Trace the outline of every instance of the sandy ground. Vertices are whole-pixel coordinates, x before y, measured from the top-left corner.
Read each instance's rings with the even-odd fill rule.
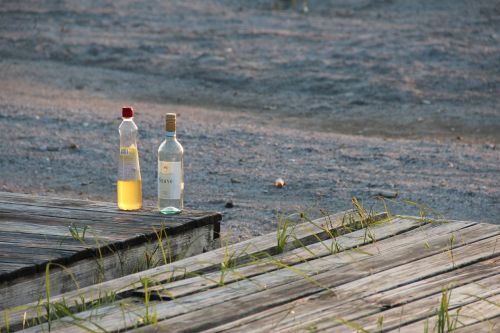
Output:
[[[399,192],[398,200],[410,200],[425,204],[451,218],[499,223],[500,203],[500,4],[495,1],[298,1],[293,5],[288,1],[66,1],[53,1],[37,5],[35,1],[0,1],[0,190],[113,201],[115,196],[117,133],[121,105],[130,104],[137,110],[145,201],[153,205],[156,195],[156,150],[162,138],[162,116],[166,111],[179,113],[179,139],[186,149],[186,206],[224,212],[223,230],[242,238],[274,230],[277,214],[289,214],[304,208],[316,216],[321,208],[333,212],[349,208],[351,195],[359,196],[370,207],[379,192]],[[288,184],[282,190],[271,186],[276,177],[283,177]],[[409,205],[393,204],[394,211],[416,213]],[[235,208],[224,208],[228,200],[232,200]]]

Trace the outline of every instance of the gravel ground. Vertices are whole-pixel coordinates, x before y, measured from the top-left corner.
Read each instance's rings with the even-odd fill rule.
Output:
[[[297,1],[295,6],[286,1],[93,1],[47,1],[35,6],[32,1],[1,1],[0,8],[0,190],[75,197],[111,201],[115,199],[116,157],[120,109],[125,103],[135,106],[139,131],[145,203],[154,204],[156,193],[156,150],[162,138],[162,116],[166,111],[179,113],[179,138],[186,151],[186,206],[224,212],[223,230],[235,238],[245,238],[274,230],[277,216],[305,209],[315,216],[322,209],[336,211],[349,208],[351,195],[359,197],[370,207],[378,193],[398,193],[398,199],[420,202],[451,218],[499,223],[500,203],[500,66],[500,5],[494,1]],[[416,213],[408,204],[392,204],[397,212]],[[280,190],[272,185],[278,176],[288,183]],[[224,208],[232,200],[234,208]]]

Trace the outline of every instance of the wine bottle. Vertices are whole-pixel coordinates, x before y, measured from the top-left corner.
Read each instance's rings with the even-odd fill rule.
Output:
[[[158,151],[158,208],[161,213],[166,214],[175,214],[181,212],[183,208],[184,185],[183,172],[183,148],[176,138],[176,114],[167,112],[165,125],[166,135],[165,139],[160,145]]]

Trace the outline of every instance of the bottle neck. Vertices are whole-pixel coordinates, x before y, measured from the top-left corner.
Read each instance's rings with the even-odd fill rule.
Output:
[[[172,138],[176,138],[176,132],[174,131],[168,131],[164,132],[166,133],[165,135],[167,139]]]

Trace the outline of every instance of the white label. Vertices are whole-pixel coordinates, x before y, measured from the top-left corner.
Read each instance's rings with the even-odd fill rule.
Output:
[[[138,150],[133,146],[128,147],[121,147],[120,146],[118,180],[133,180],[140,179],[140,171],[138,155]]]
[[[184,188],[184,184],[182,174],[182,169],[181,162],[171,162],[159,161],[158,166],[158,197],[162,199],[177,200],[181,198],[181,194]]]

